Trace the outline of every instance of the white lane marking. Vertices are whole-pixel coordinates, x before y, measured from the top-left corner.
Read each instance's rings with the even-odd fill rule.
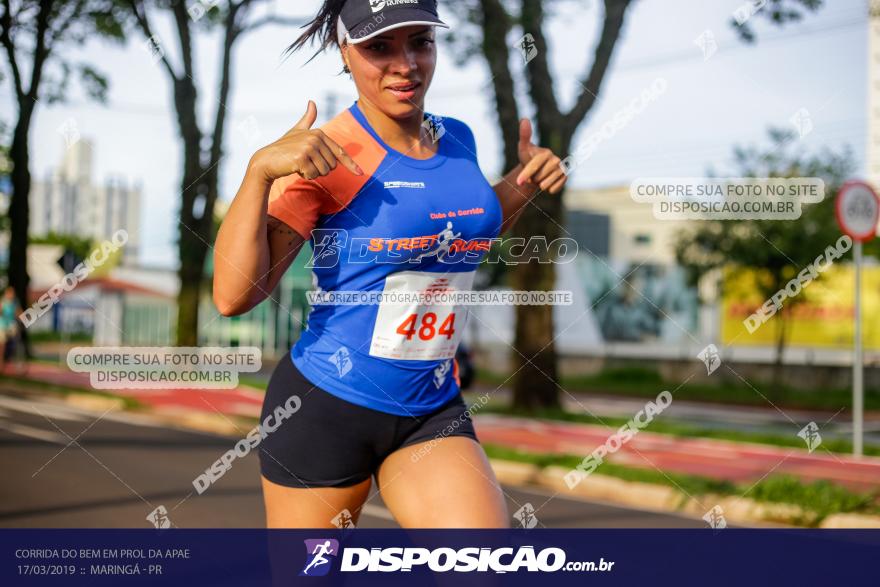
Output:
[[[15,434],[49,442],[60,444],[66,444],[65,438],[62,435],[41,429],[23,425],[6,422],[0,422],[0,428]]]
[[[0,397],[0,406],[16,411],[39,416],[45,415],[55,419],[59,419],[71,421],[86,421],[83,412],[70,407],[54,403],[41,401],[29,401],[17,399],[9,397]]]
[[[148,414],[135,414],[122,411],[117,412],[111,412],[102,419],[136,426],[159,428],[169,429],[168,424]]]
[[[24,400],[0,396],[0,406],[19,412],[40,416],[45,416],[56,420],[79,421],[91,421],[101,414],[97,411],[46,401],[42,398],[30,400]],[[167,424],[158,419],[145,414],[134,414],[121,410],[110,412],[105,414],[103,419],[138,426],[161,428],[168,428]],[[0,418],[10,413],[0,407]]]

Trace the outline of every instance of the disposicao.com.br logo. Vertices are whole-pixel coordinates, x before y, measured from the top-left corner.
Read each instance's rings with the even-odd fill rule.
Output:
[[[432,572],[487,572],[504,573],[522,571],[539,572],[572,571],[611,571],[615,563],[602,558],[598,561],[566,561],[566,552],[560,548],[551,547],[536,551],[534,547],[526,545],[517,548],[507,547],[494,548],[482,547],[467,547],[458,549],[446,547],[433,548],[407,547],[368,548],[352,547],[343,548],[339,572],[411,572],[415,566],[426,565]],[[326,575],[330,568],[331,558],[338,554],[338,541],[330,539],[305,539],[308,555],[306,564],[299,576],[311,576]]]
[[[304,541],[307,552],[307,559],[306,564],[299,576],[324,576],[330,571],[331,561],[330,557],[335,557],[338,553],[339,548],[338,541],[334,539],[307,539]]]

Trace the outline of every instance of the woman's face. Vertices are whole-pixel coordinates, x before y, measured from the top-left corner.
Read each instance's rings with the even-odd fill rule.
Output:
[[[419,25],[391,30],[358,44],[344,46],[342,51],[357,87],[360,97],[393,118],[407,118],[424,109],[425,94],[431,82],[436,64],[436,54],[434,27]]]

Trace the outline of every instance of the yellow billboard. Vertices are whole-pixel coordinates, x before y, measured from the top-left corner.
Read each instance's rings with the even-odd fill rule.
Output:
[[[801,281],[799,287],[792,284],[785,295],[780,296],[785,315],[785,326],[778,310],[773,316],[760,310],[772,306],[757,287],[760,279],[767,277],[767,272],[759,269],[725,269],[723,277],[721,315],[721,338],[724,345],[775,345],[779,328],[785,327],[787,346],[803,346],[843,349],[852,348],[854,332],[853,318],[854,312],[855,272],[852,264],[830,265],[811,281]],[[862,315],[864,349],[869,350],[880,350],[880,266],[862,267]]]

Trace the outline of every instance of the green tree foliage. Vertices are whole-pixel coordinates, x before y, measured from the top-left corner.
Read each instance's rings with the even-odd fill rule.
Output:
[[[29,243],[34,244],[45,244],[60,245],[64,247],[65,251],[72,251],[75,255],[81,259],[85,259],[90,254],[94,248],[94,244],[91,239],[74,235],[68,235],[51,232],[49,234],[39,237],[29,237]]]
[[[122,26],[112,0],[1,0],[0,5],[0,42],[6,62],[3,82],[10,86],[10,92],[17,109],[9,150],[11,194],[7,213],[10,248],[7,276],[21,307],[28,307],[27,232],[30,218],[29,199],[31,180],[29,165],[30,150],[29,135],[37,104],[62,102],[68,95],[70,75],[77,71],[83,89],[87,96],[100,102],[106,99],[107,82],[103,75],[90,64],[76,60],[72,48],[84,45],[85,41],[101,38],[118,42],[123,40]],[[23,332],[28,355],[27,330]]]
[[[219,181],[227,122],[227,106],[232,96],[234,68],[232,64],[236,45],[245,36],[268,25],[301,25],[304,21],[279,16],[266,0],[232,0],[181,2],[154,2],[143,0],[117,0],[134,21],[134,28],[151,48],[158,64],[164,72],[173,90],[173,102],[183,155],[180,177],[180,215],[175,219],[178,229],[179,282],[176,340],[180,346],[195,346],[198,342],[199,306],[205,286],[205,262],[215,235],[214,208],[219,195]],[[206,122],[199,119],[200,97],[204,84],[194,62],[199,39],[213,33],[219,37],[220,45],[217,54],[217,91],[213,106],[213,116]],[[161,38],[155,25],[162,20],[172,23],[171,35],[178,50],[176,57],[165,49],[172,41]],[[259,14],[258,7],[267,5],[268,9]]]
[[[457,63],[464,63],[476,56],[481,56],[488,66],[492,95],[503,146],[505,172],[517,165],[518,121],[522,102],[529,101],[535,113],[535,136],[540,145],[551,149],[563,158],[571,153],[573,138],[603,91],[604,81],[612,70],[612,60],[631,8],[639,3],[632,0],[604,0],[596,25],[600,32],[595,46],[565,57],[576,63],[582,63],[582,55],[592,59],[582,65],[572,99],[560,100],[557,93],[562,81],[553,71],[550,47],[551,23],[558,20],[558,8],[565,3],[587,5],[583,0],[457,0],[447,2],[448,9],[458,20],[455,32],[445,37],[452,44]],[[552,310],[550,306],[531,305],[515,307],[516,324],[514,345],[514,406],[528,410],[559,405],[559,390]],[[563,220],[562,193],[554,197],[539,196],[528,205],[512,232],[517,237],[544,236],[549,242],[561,236]],[[756,8],[744,22],[733,20],[741,39],[754,41],[753,26],[756,20],[764,19],[779,25],[798,20],[808,11],[814,11],[822,5],[821,0],[742,0]],[[510,273],[510,285],[516,289],[554,289],[555,269],[553,263],[528,263],[515,266]],[[523,54],[524,45],[532,48],[528,61]],[[567,111],[562,108],[562,103],[573,104]]]
[[[762,299],[768,299],[841,237],[841,232],[836,221],[834,210],[835,197],[843,182],[849,179],[854,169],[853,155],[848,146],[837,153],[826,148],[819,153],[810,155],[793,150],[796,134],[785,130],[771,128],[768,132],[770,143],[769,148],[736,147],[734,151],[735,169],[725,177],[821,178],[825,184],[825,195],[820,203],[802,205],[802,215],[797,220],[715,220],[699,221],[694,228],[685,229],[677,235],[675,247],[677,260],[685,268],[690,284],[695,285],[708,274],[718,275],[714,270],[726,268],[734,275],[739,271],[759,269],[758,286]],[[777,318],[777,365],[781,364],[787,330],[785,324],[792,307],[804,300],[802,296],[787,299]],[[851,258],[850,252],[844,258]]]

